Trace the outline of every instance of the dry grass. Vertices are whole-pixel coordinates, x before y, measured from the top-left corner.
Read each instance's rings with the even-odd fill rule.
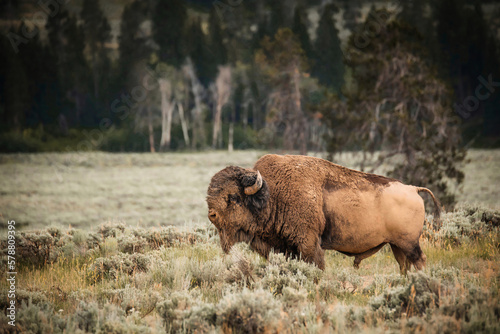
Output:
[[[237,164],[250,168],[262,153],[251,151],[228,154],[224,152],[199,153],[139,154],[123,154],[89,153],[7,155],[0,155],[0,215],[7,219],[15,219],[18,225],[24,228],[42,228],[51,225],[69,227],[88,228],[104,221],[118,221],[134,226],[194,225],[206,221],[206,206],[205,202],[206,190],[213,174],[228,165]]]
[[[224,152],[149,154],[72,153],[62,154],[26,154],[0,155],[0,215],[4,218],[1,223],[4,229],[6,219],[15,219],[19,228],[41,228],[52,225],[66,227],[71,226],[86,229],[106,221],[120,221],[132,226],[192,226],[206,222],[206,189],[213,174],[230,164],[251,167],[264,152],[250,151],[242,151],[231,154]],[[466,176],[463,189],[457,189],[459,202],[477,202],[492,208],[500,209],[500,174],[497,169],[500,164],[500,151],[490,150],[472,150],[469,154],[470,161],[465,167]],[[338,163],[354,168],[358,167],[359,157],[353,154],[345,153],[338,157]],[[381,166],[379,172],[383,173],[385,166]]]

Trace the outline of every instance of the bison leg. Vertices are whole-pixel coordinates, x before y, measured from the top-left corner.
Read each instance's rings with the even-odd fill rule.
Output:
[[[393,244],[390,244],[392,250],[395,258],[400,266],[400,270],[402,275],[406,275],[407,270],[410,268],[411,263],[410,263],[402,249]]]
[[[417,270],[421,270],[425,266],[426,258],[425,254],[422,251],[418,243],[414,246],[408,249],[404,249],[392,244],[391,245],[392,250],[396,259],[400,266],[401,274],[405,275],[410,268],[412,264]]]
[[[426,257],[425,255],[422,251],[420,245],[417,243],[415,247],[408,253],[406,255],[408,259],[414,266],[417,270],[422,270],[425,266],[426,261]]]
[[[386,243],[383,243],[363,253],[357,254],[356,253],[353,265],[355,269],[358,269],[359,267],[360,262],[364,259],[369,257],[379,251],[385,244]]]
[[[309,263],[313,263],[317,265],[320,270],[325,270],[324,251],[321,247],[319,238],[316,235],[313,239],[313,237],[308,238],[304,243],[298,246],[298,250],[301,256],[304,261]]]

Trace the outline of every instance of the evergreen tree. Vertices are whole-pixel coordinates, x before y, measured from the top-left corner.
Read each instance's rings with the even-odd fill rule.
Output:
[[[292,28],[293,33],[297,36],[301,44],[301,46],[304,51],[307,58],[311,60],[314,58],[314,53],[311,42],[309,34],[307,29],[307,25],[303,23],[308,19],[305,16],[304,8],[299,6],[295,9],[293,21]]]
[[[148,37],[140,29],[141,24],[147,19],[149,11],[146,1],[136,0],[134,2],[126,6],[125,7],[122,15],[120,29],[119,42],[118,79],[119,85],[124,86],[127,81],[130,72],[136,63],[148,58],[152,50],[148,42]]]
[[[285,11],[286,7],[285,3],[282,1],[276,1],[272,0],[268,2],[271,12],[270,16],[269,27],[268,32],[269,36],[274,36],[278,30],[278,29],[288,27],[286,15]]]
[[[87,67],[84,55],[85,41],[84,34],[75,17],[70,15],[67,10],[61,9],[58,15],[48,16],[46,27],[48,34],[50,56],[55,62],[48,65],[56,67],[58,81],[54,91],[62,105],[62,109],[52,111],[50,119],[57,119],[58,113],[63,113],[67,115],[73,123],[80,124],[81,117],[85,103],[85,96],[88,84]]]
[[[316,56],[313,73],[318,79],[320,83],[331,88],[339,94],[344,81],[344,66],[342,61],[343,55],[341,48],[341,44],[335,24],[333,20],[333,15],[337,8],[333,5],[326,5],[323,10],[319,23],[316,34],[315,48]]]
[[[425,16],[426,10],[428,4],[428,0],[415,1],[413,0],[400,0],[400,4],[402,9],[399,15],[399,17],[402,21],[406,22],[417,29],[421,35],[428,35],[432,26],[431,18]]]
[[[222,28],[220,24],[220,20],[217,15],[215,8],[214,6],[210,11],[209,18],[209,35],[210,49],[214,59],[214,64],[219,65],[223,65],[227,63],[228,59],[227,50],[224,41],[224,36]]]
[[[301,154],[306,154],[307,150],[309,125],[302,103],[301,83],[303,74],[308,68],[307,60],[298,40],[291,30],[287,28],[279,29],[272,40],[266,36],[262,42],[262,48],[255,53],[255,62],[269,81],[273,90],[269,97],[267,121],[274,133],[273,142],[282,134],[284,149],[289,150],[300,150]]]
[[[349,40],[347,47],[353,50],[351,58],[346,60],[351,67],[354,85],[344,91],[345,102],[333,97],[328,98],[322,107],[326,124],[331,128],[328,151],[334,153],[346,148],[360,148],[365,154],[365,159],[374,158],[365,153],[379,152],[374,168],[388,161],[391,157],[398,156],[404,159],[390,162],[395,167],[388,173],[393,177],[413,185],[424,185],[432,189],[443,204],[453,204],[454,196],[447,187],[452,183],[461,184],[464,175],[459,166],[465,157],[465,150],[460,146],[461,136],[458,119],[450,112],[452,99],[448,87],[437,77],[435,73],[414,50],[418,49],[412,41],[416,39],[414,29],[398,21],[389,20],[383,22],[381,33],[373,38],[367,46],[361,49],[357,47],[353,36]],[[379,15],[379,17],[390,17],[390,15]]]
[[[17,53],[20,63],[23,68],[25,73],[29,75],[29,80],[27,84],[27,90],[28,94],[25,98],[25,103],[29,106],[25,111],[25,124],[22,126],[31,127],[37,126],[40,122],[47,124],[48,120],[46,116],[48,110],[42,110],[42,106],[37,103],[44,99],[43,94],[46,94],[44,87],[49,79],[48,70],[52,61],[47,58],[46,50],[40,40],[40,34],[36,34],[28,43],[19,46],[19,53]],[[19,28],[18,35],[26,28],[23,22]],[[32,55],[38,55],[35,57]]]
[[[435,52],[438,66],[441,76],[450,83],[454,90],[456,102],[455,109],[467,108],[466,120],[463,124],[465,136],[467,140],[474,138],[482,132],[493,134],[500,125],[500,116],[496,116],[499,110],[497,97],[493,96],[475,105],[463,106],[468,97],[476,95],[476,87],[481,83],[478,78],[482,75],[484,79],[491,75],[496,79],[500,74],[500,63],[495,51],[496,47],[493,35],[485,21],[481,3],[476,1],[473,6],[465,0],[440,0],[434,4],[433,10],[436,23],[435,39],[437,40]]]
[[[364,0],[339,0],[338,2],[340,7],[343,9],[343,14],[344,24],[345,28],[351,31],[351,32],[355,32],[358,25],[359,18],[361,17],[361,9],[363,5]]]
[[[99,5],[99,0],[84,0],[82,5],[81,18],[83,22],[83,28],[85,36],[85,40],[89,50],[90,56],[90,63],[92,71],[93,80],[92,81],[94,98],[99,98],[101,86],[109,81],[109,77],[110,61],[105,48],[105,43],[110,41],[111,37],[111,28],[106,18]]]
[[[268,22],[264,16],[257,24],[257,29],[255,33],[253,34],[251,44],[251,49],[253,50],[257,50],[261,47],[261,43],[264,37],[267,36],[273,36],[269,32],[268,26]]]
[[[185,28],[187,20],[187,12],[185,6],[185,2],[181,0],[159,0],[152,14],[153,36],[160,49],[159,55],[160,61],[165,62],[179,68],[185,60],[185,47],[183,42],[185,35]]]
[[[29,100],[28,75],[24,66],[20,58],[15,54],[8,38],[1,34],[0,37],[0,45],[3,51],[0,54],[0,129],[4,131],[15,131],[19,132],[23,129],[26,111],[29,107],[28,98]]]
[[[217,61],[214,55],[208,46],[207,36],[203,32],[201,26],[201,21],[199,18],[195,18],[190,25],[187,34],[186,39],[189,47],[187,51],[194,64],[197,75],[201,83],[206,87],[212,82],[217,74]]]
[[[21,3],[20,1],[1,0],[0,3],[0,19],[10,20],[19,18],[20,7]]]

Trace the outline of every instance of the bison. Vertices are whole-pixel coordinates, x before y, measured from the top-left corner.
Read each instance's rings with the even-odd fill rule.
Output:
[[[218,230],[222,249],[226,254],[236,242],[247,242],[254,251],[267,258],[271,251],[281,252],[288,256],[299,258],[317,265],[321,270],[325,268],[324,249],[332,249],[353,257],[356,269],[362,260],[374,254],[389,243],[403,274],[413,265],[417,270],[425,266],[426,258],[418,244],[425,218],[424,202],[418,194],[425,191],[432,197],[435,207],[435,216],[439,217],[439,203],[429,189],[404,184],[395,179],[350,169],[319,158],[293,155],[265,155],[256,162],[253,169],[230,166],[213,175],[207,193],[208,217]]]

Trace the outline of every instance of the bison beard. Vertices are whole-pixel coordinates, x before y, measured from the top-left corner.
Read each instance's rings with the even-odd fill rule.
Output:
[[[246,242],[255,251],[267,258],[271,251],[282,252],[288,256],[299,257],[324,269],[324,249],[333,249],[356,258],[353,266],[358,267],[361,260],[374,254],[389,242],[402,272],[406,272],[412,265],[419,269],[423,268],[426,259],[419,246],[425,215],[423,200],[417,193],[424,192],[430,193],[439,215],[439,203],[428,189],[403,184],[397,180],[353,170],[314,157],[266,155],[257,161],[253,169],[229,166],[214,175],[207,192],[207,200],[210,221],[216,226],[219,232],[222,250],[227,253],[236,242]]]

